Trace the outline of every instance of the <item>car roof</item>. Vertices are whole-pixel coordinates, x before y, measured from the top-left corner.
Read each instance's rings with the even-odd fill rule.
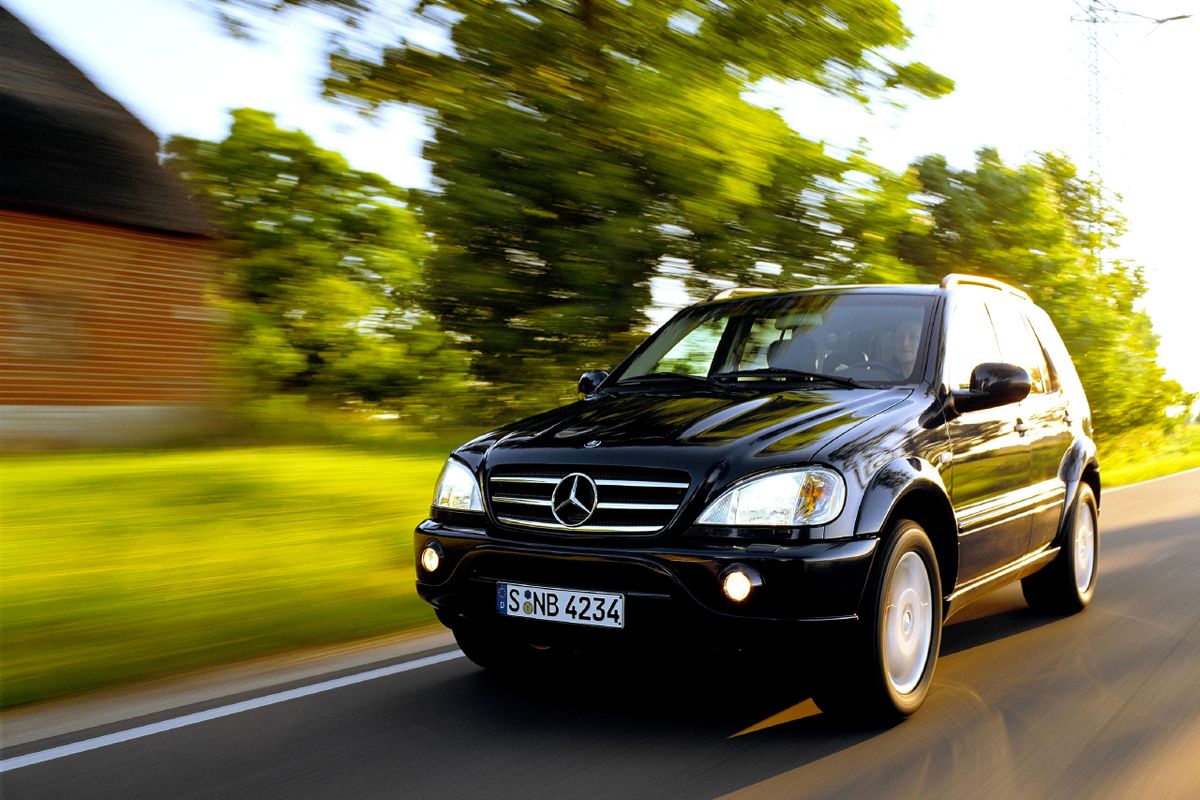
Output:
[[[791,290],[763,290],[742,288],[723,291],[697,304],[704,305],[749,299],[787,297],[787,296],[853,292],[857,294],[905,294],[926,296],[939,294],[943,291],[937,285],[917,284],[855,284],[853,285],[824,285]]]
[[[777,290],[743,287],[735,287],[718,292],[696,306],[761,297],[782,297],[800,295],[835,293],[876,294],[902,294],[922,296],[933,296],[950,292],[961,287],[982,288],[997,291],[1030,302],[1028,294],[1019,289],[993,279],[953,273],[946,276],[939,285],[929,284],[855,284],[815,286],[791,290]]]

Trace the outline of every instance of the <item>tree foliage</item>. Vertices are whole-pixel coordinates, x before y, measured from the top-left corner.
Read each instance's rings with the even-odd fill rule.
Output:
[[[894,2],[835,0],[822,4],[757,0],[698,2],[694,0],[516,0],[507,3],[447,0],[418,3],[418,14],[445,30],[448,46],[435,52],[403,40],[375,53],[334,53],[328,93],[369,109],[393,102],[425,108],[435,132],[426,149],[437,187],[415,198],[437,247],[428,262],[428,304],[443,326],[461,336],[473,354],[474,374],[494,384],[540,381],[562,385],[582,368],[609,365],[630,348],[650,304],[650,282],[667,256],[689,263],[697,281],[738,280],[770,264],[781,282],[799,273],[808,281],[835,273],[845,265],[829,258],[828,189],[847,166],[792,132],[775,112],[752,105],[741,96],[760,79],[799,80],[858,98],[899,86],[934,96],[949,89],[949,81],[926,67],[893,60],[908,37]],[[346,12],[347,3],[313,0],[303,4]],[[352,3],[370,20],[371,4]]]
[[[1103,434],[1155,419],[1182,394],[1155,363],[1156,337],[1138,301],[1146,289],[1140,267],[1099,257],[1118,241],[1125,223],[1106,199],[1061,156],[1042,155],[1029,164],[1006,166],[994,150],[981,150],[973,169],[954,169],[939,155],[925,157],[898,175],[857,154],[842,158],[793,132],[776,112],[748,103],[744,94],[761,80],[802,81],[864,102],[896,87],[935,97],[951,89],[950,81],[927,67],[895,60],[909,37],[892,0],[831,0],[822,4],[765,0],[419,0],[415,13],[444,32],[444,45],[430,50],[403,38],[382,49],[341,47],[332,52],[327,95],[369,111],[391,103],[424,108],[435,134],[425,149],[436,186],[412,196],[434,248],[425,261],[423,305],[470,353],[473,375],[490,383],[489,398],[515,407],[532,395],[544,401],[566,393],[579,370],[613,364],[642,334],[652,279],[669,265],[696,298],[723,281],[789,288],[830,281],[931,282],[952,271],[999,277],[1026,289],[1050,312],[1075,356]],[[222,11],[306,6],[333,12],[368,40],[386,4],[365,0],[212,0]]]
[[[1007,166],[993,149],[981,149],[973,169],[953,169],[941,155],[922,158],[903,176],[882,175],[880,185],[859,215],[859,228],[851,230],[866,277],[934,282],[952,271],[992,276],[1025,289],[1049,313],[1070,349],[1094,410],[1095,429],[1103,435],[1162,420],[1164,409],[1185,399],[1178,384],[1167,379],[1155,359],[1158,341],[1147,314],[1136,305],[1146,289],[1141,268],[1124,260],[1105,260],[1100,256],[1114,248],[1124,230],[1124,220],[1103,195],[1100,187],[1080,178],[1071,162],[1061,155],[1041,154],[1030,164]]]
[[[205,204],[222,237],[220,245],[225,254],[219,302],[229,315],[233,331],[233,359],[255,389],[266,392],[282,390],[342,400],[386,402],[413,397],[445,380],[462,377],[461,358],[418,305],[422,264],[432,249],[411,211],[404,205],[405,193],[379,176],[351,169],[340,155],[318,148],[305,133],[279,129],[272,114],[245,108],[234,112],[230,135],[220,143],[175,136],[166,144],[166,161]]]

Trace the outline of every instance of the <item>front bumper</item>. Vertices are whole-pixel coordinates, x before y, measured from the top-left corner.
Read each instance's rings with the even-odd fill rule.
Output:
[[[747,641],[788,634],[786,629],[824,627],[855,621],[878,541],[875,537],[784,545],[719,542],[658,544],[639,542],[620,547],[515,541],[488,535],[484,530],[426,520],[415,531],[414,544],[417,555],[432,540],[440,545],[444,559],[432,576],[418,566],[418,595],[433,605],[443,623],[451,627],[466,624],[502,624],[522,631],[532,638],[587,637],[658,640],[674,636]],[[561,623],[499,617],[495,610],[495,585],[502,581],[569,589],[624,593],[626,600],[626,627],[619,631],[587,629]],[[735,605],[721,594],[719,575],[731,564],[749,566],[764,579],[745,602]]]

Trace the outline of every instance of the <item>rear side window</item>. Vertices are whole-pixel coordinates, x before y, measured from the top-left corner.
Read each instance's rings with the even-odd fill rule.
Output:
[[[1041,350],[1046,368],[1045,383],[1046,381],[1046,391],[1052,393],[1060,391],[1061,385],[1056,367],[1054,361],[1049,355],[1046,343],[1038,333],[1037,329],[1033,322],[1032,318],[1027,316],[1026,321],[1032,330]]]
[[[1061,337],[1046,312],[1035,306],[1030,309],[1029,318],[1047,355],[1053,372],[1062,389],[1069,393],[1082,393],[1081,383],[1071,357]]]
[[[972,371],[981,363],[1002,361],[1001,352],[987,307],[977,298],[964,293],[957,297],[953,308],[946,338],[945,351],[946,355],[943,373],[946,385],[952,390],[969,389]]]

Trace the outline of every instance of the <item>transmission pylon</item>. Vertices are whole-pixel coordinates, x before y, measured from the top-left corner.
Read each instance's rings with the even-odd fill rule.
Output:
[[[1087,81],[1088,108],[1087,147],[1087,171],[1091,211],[1088,227],[1090,250],[1093,259],[1099,258],[1099,214],[1101,195],[1104,142],[1103,114],[1104,106],[1102,94],[1103,78],[1100,32],[1101,26],[1123,23],[1139,23],[1157,25],[1190,18],[1191,14],[1158,18],[1120,9],[1108,0],[1074,0],[1081,14],[1073,17],[1073,21],[1084,23],[1087,37],[1088,60]]]

